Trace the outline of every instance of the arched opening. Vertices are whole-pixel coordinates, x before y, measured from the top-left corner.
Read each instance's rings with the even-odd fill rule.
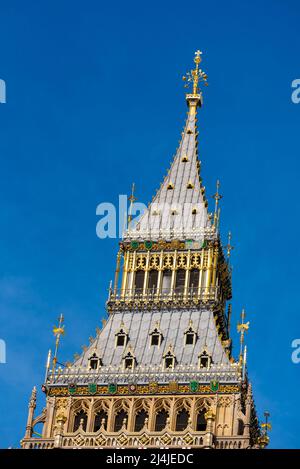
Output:
[[[136,415],[135,422],[134,431],[137,432],[141,431],[143,428],[145,424],[145,419],[148,418],[148,413],[143,409],[141,409]]]
[[[238,419],[238,435],[240,436],[244,434],[244,424],[242,420],[240,419]]]
[[[188,424],[189,414],[187,410],[185,409],[183,409],[178,412],[176,420],[176,428],[175,426],[176,431],[182,431],[186,429]]]
[[[148,284],[148,289],[149,289],[151,293],[152,291],[155,292],[157,288],[158,278],[158,271],[153,269],[149,271]]]
[[[122,410],[118,412],[115,418],[114,427],[114,432],[117,432],[121,430],[123,426],[124,422],[126,427],[127,425],[128,415],[126,411]]]
[[[162,291],[163,294],[167,294],[170,293],[171,286],[172,272],[171,270],[164,270],[163,273]]]
[[[180,293],[183,292],[184,289],[186,272],[184,269],[178,269],[176,273],[176,278],[175,289],[176,293]]]
[[[82,409],[78,412],[77,412],[74,419],[73,432],[76,432],[78,429],[82,421],[82,427],[84,431],[86,430],[87,422],[87,415],[83,409]]]
[[[95,415],[94,426],[93,431],[96,432],[101,428],[102,422],[103,420],[104,425],[103,427],[106,431],[107,427],[107,420],[108,416],[106,411],[102,410]]]
[[[189,286],[191,290],[191,291],[195,291],[198,287],[199,281],[199,269],[193,269],[190,271]]]
[[[199,412],[197,416],[196,429],[196,431],[206,431],[206,427],[207,425],[205,417],[205,410],[203,410]]]
[[[156,414],[155,427],[155,431],[158,432],[162,431],[166,426],[168,416],[168,412],[164,409],[162,409]]]
[[[138,293],[142,293],[143,291],[144,282],[145,272],[142,270],[137,270],[135,276],[135,292]]]

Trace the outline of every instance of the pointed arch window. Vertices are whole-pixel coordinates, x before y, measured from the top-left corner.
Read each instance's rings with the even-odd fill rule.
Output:
[[[134,432],[138,432],[142,430],[144,428],[146,421],[147,418],[148,420],[148,414],[145,409],[141,409],[136,415],[135,419]]]
[[[82,409],[76,413],[74,419],[73,432],[76,432],[79,428],[81,424],[84,431],[86,430],[87,422],[87,416],[86,412]]]
[[[166,426],[167,422],[167,420],[169,416],[168,412],[164,409],[162,409],[156,414],[155,425],[155,431],[158,432],[162,431]]]
[[[120,410],[122,411],[118,412],[115,418],[114,427],[114,432],[116,432],[120,431],[123,427],[124,426],[126,427],[127,425],[128,415],[126,411],[124,410]]]
[[[201,410],[198,414],[197,416],[196,427],[196,431],[206,431],[206,427],[207,425],[205,417],[205,410]]]
[[[240,419],[238,419],[238,430],[237,434],[239,435],[243,435],[244,433],[244,424],[242,420]]]
[[[185,409],[183,409],[179,411],[176,418],[176,424],[175,431],[183,431],[187,428],[189,419],[189,412]]]
[[[95,415],[94,426],[93,431],[96,432],[100,429],[103,424],[103,427],[105,431],[107,428],[107,424],[108,416],[106,411],[102,410]]]

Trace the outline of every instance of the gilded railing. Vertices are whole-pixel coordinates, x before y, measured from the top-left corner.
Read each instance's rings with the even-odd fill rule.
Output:
[[[187,289],[182,288],[166,289],[156,290],[158,289],[120,289],[116,290],[110,289],[107,304],[108,311],[115,309],[126,307],[137,307],[154,305],[155,306],[162,306],[170,304],[179,306],[194,305],[204,305],[220,303],[219,286],[210,286],[208,287],[191,287]]]
[[[166,431],[160,432],[150,432],[142,430],[139,433],[127,432],[121,429],[118,433],[114,434],[103,431],[95,433],[86,433],[82,431],[78,431],[74,433],[68,433],[63,435],[55,442],[54,438],[33,438],[23,439],[22,444],[22,449],[51,449],[55,447],[59,447],[67,449],[82,447],[87,448],[145,448],[143,447],[152,448],[174,448],[178,447],[187,448],[203,448],[205,445],[205,438],[206,432],[197,432],[193,430],[187,429],[183,432]],[[211,447],[218,449],[244,449],[249,448],[249,438],[244,436],[229,436],[225,437],[215,436]]]

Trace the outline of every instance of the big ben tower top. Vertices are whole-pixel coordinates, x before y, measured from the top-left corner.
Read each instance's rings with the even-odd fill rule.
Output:
[[[180,142],[167,173],[147,209],[136,224],[132,218],[132,205],[136,199],[132,190],[129,222],[118,251],[114,281],[106,305],[108,318],[80,354],[74,356],[73,362],[64,365],[55,358],[53,368],[48,358],[43,389],[47,397],[46,407],[41,415],[34,418],[35,403],[30,405],[25,437],[22,441],[23,448],[83,447],[94,448],[142,448],[149,447],[236,448],[262,447],[267,444],[268,435],[261,438],[254,402],[246,368],[246,350],[244,346],[244,333],[248,327],[243,315],[239,329],[242,333],[240,354],[238,358],[233,357],[230,330],[231,304],[231,271],[229,260],[231,249],[230,236],[227,246],[222,245],[219,230],[219,181],[216,188],[214,215],[210,214],[201,175],[198,153],[197,108],[202,105],[201,84],[207,85],[207,74],[200,69],[201,53],[198,49],[194,59],[195,67],[183,77],[187,87],[191,86],[191,92],[186,95],[188,111]],[[33,434],[36,422],[44,422],[43,436],[39,439]],[[62,320],[56,333],[63,334]]]

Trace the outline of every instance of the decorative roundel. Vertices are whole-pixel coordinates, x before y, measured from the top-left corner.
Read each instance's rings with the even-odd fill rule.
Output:
[[[138,249],[139,245],[138,241],[132,241],[131,244],[131,248],[134,250]]]
[[[137,388],[135,384],[129,384],[128,388],[131,393],[134,393],[135,392]]]
[[[144,246],[145,244],[145,248],[148,250],[152,250],[151,249],[153,245],[152,241],[145,241]]]

